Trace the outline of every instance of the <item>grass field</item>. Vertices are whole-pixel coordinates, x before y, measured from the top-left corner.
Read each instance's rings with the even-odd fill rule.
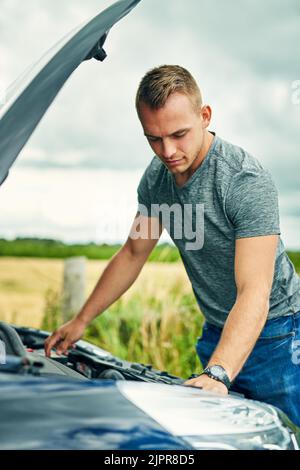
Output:
[[[9,257],[17,257],[62,259],[77,256],[84,256],[89,259],[100,260],[108,260],[120,249],[121,245],[112,245],[91,243],[87,244],[66,244],[58,240],[44,239],[18,238],[13,240],[0,239],[0,256]],[[168,244],[159,244],[154,249],[149,257],[149,261],[158,262],[176,262],[180,260],[180,256],[177,248]]]
[[[9,321],[28,326],[39,327],[42,321],[46,305],[46,297],[54,293],[59,295],[62,289],[64,260],[51,259],[26,258],[0,257],[0,320]],[[176,286],[180,286],[180,292],[184,294],[190,292],[190,285],[181,263],[148,263],[144,268],[138,280],[123,297],[126,302],[142,290],[144,297],[153,296],[162,301],[166,295],[166,290]],[[99,276],[107,264],[107,261],[101,261],[87,260],[87,295],[91,292]]]
[[[146,363],[180,376],[188,376],[196,370],[197,360],[194,348],[196,337],[201,334],[203,318],[199,310],[183,267],[181,263],[157,263],[153,262],[146,264],[135,284],[109,310],[95,320],[86,331],[85,338],[118,356],[128,360]],[[51,331],[62,322],[60,310],[60,296],[63,278],[63,260],[1,257],[0,262],[0,319],[20,325],[46,328]],[[86,295],[90,293],[107,262],[90,260],[87,263],[87,284]]]
[[[61,259],[76,256],[84,256],[91,260],[108,260],[120,249],[121,245],[112,245],[91,243],[85,244],[66,244],[58,240],[29,238],[18,238],[11,240],[0,239],[0,257],[7,257]],[[150,262],[166,262],[175,263],[180,261],[180,255],[178,249],[172,245],[165,243],[156,245],[149,258]],[[300,252],[292,251],[287,252],[297,271],[300,271]]]
[[[196,338],[201,335],[204,319],[196,303],[190,284],[181,262],[152,262],[146,264],[135,284],[101,316],[95,319],[87,329],[84,338],[100,346],[115,355],[130,361],[151,364],[155,367],[185,378],[201,370],[201,365],[196,356],[195,347]],[[64,261],[55,259],[0,257],[0,320],[26,326],[39,327],[52,331],[62,323],[60,304],[63,281]],[[108,261],[87,260],[87,282],[86,295],[88,296]]]

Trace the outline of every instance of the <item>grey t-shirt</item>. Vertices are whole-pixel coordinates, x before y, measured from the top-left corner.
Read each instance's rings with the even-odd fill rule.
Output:
[[[145,171],[138,187],[138,199],[140,212],[146,215],[160,217],[179,251],[188,275],[199,306],[207,321],[222,328],[236,299],[237,292],[234,273],[235,240],[241,238],[280,234],[277,190],[269,172],[252,156],[241,148],[226,141],[215,135],[213,142],[203,162],[183,186],[177,186],[174,177],[156,155]],[[270,307],[268,318],[274,318],[300,311],[300,280],[287,254],[280,237],[277,249],[274,278],[270,298]],[[169,211],[170,223],[166,223],[167,217],[160,208],[173,206],[174,210]],[[190,222],[192,228],[186,231],[184,225]],[[204,222],[204,240],[200,237]],[[178,208],[182,209],[183,216],[179,215]],[[191,237],[194,232],[194,241]]]

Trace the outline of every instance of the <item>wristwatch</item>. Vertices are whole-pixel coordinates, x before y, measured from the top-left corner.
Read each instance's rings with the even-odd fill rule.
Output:
[[[228,391],[231,385],[231,382],[225,370],[222,366],[218,365],[213,365],[205,368],[201,374],[201,375],[204,374],[215,380],[220,382],[224,384],[227,387]]]

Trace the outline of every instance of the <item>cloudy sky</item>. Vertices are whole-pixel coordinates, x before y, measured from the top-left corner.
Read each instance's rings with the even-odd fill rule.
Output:
[[[279,191],[283,240],[289,248],[300,248],[300,85],[299,49],[300,37],[300,0],[209,0],[143,0],[134,10],[111,30],[105,46],[108,57],[103,63],[92,61],[83,63],[74,73],[58,96],[19,158],[0,193],[0,236],[11,237],[25,235],[53,237],[69,241],[124,241],[136,206],[136,185],[152,154],[143,136],[134,108],[135,92],[143,73],[154,66],[167,63],[179,64],[189,69],[200,84],[205,101],[214,109],[211,129],[223,138],[243,147],[258,158],[272,172]],[[106,0],[25,0],[0,0],[0,89],[4,88],[70,30],[112,3]]]

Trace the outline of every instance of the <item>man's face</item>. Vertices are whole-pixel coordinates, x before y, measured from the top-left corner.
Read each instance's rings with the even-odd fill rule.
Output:
[[[190,100],[186,95],[177,92],[169,96],[164,106],[158,109],[152,109],[144,103],[140,103],[139,114],[144,133],[154,153],[158,156],[172,174],[180,176],[189,170],[194,170],[200,165],[202,160],[201,151],[203,144],[205,134],[205,130],[209,123],[210,119],[210,108],[206,106],[202,110],[196,111]]]

